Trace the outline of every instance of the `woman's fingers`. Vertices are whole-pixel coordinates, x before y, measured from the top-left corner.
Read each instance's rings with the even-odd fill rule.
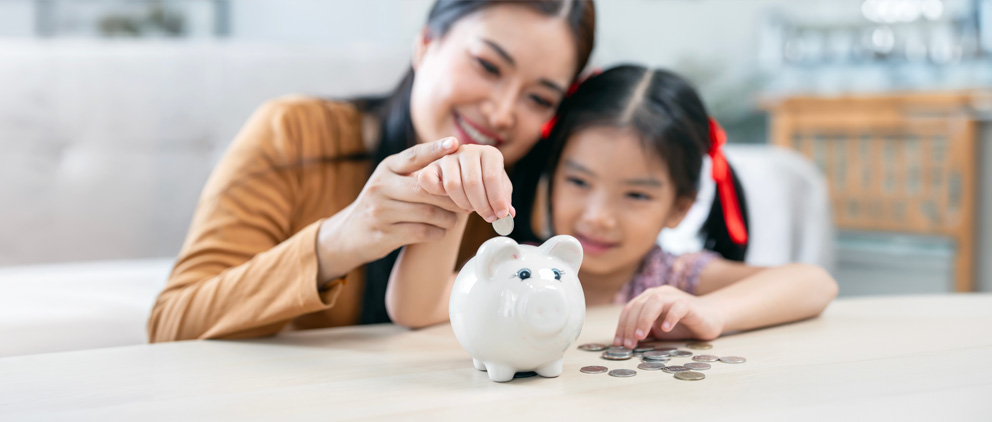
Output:
[[[392,223],[419,223],[431,225],[445,230],[453,228],[457,221],[457,217],[455,213],[437,206],[429,204],[398,201],[391,201],[392,203],[383,214],[383,219]]]
[[[437,141],[416,145],[396,154],[390,156],[383,160],[383,163],[387,169],[396,174],[406,175],[420,170],[435,161],[445,156],[458,150],[459,146],[458,140],[453,137],[449,137]]]

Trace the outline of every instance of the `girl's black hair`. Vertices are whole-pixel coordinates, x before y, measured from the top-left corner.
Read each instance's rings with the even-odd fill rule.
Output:
[[[645,149],[659,157],[667,164],[678,198],[695,198],[699,188],[703,158],[711,146],[709,114],[693,86],[680,76],[665,70],[650,70],[642,66],[622,65],[610,69],[583,82],[574,93],[561,103],[557,120],[548,137],[517,163],[512,179],[514,188],[512,201],[518,213],[515,219],[522,222],[512,235],[519,241],[540,243],[543,239],[531,227],[533,206],[541,179],[549,181],[557,166],[566,143],[571,135],[586,128],[602,126],[633,129],[639,136]],[[737,245],[730,239],[719,197],[715,197],[708,217],[700,231],[704,238],[704,246],[730,260],[743,261],[748,245]],[[743,188],[731,167],[732,177],[746,229],[748,213]],[[548,183],[546,202],[550,213],[552,185]]]
[[[576,75],[585,67],[594,45],[595,11],[593,0],[539,0],[521,1],[491,0],[487,1],[467,0],[438,0],[430,10],[425,28],[432,37],[443,37],[457,21],[486,8],[502,4],[525,6],[548,16],[562,16],[568,24],[576,43]],[[373,155],[372,170],[388,156],[398,153],[416,144],[416,136],[411,119],[410,104],[414,73],[411,67],[391,94],[378,97],[359,98],[352,101],[360,111],[376,117],[380,123],[379,131],[380,137],[377,149]],[[399,248],[382,259],[366,264],[365,287],[360,324],[390,322],[385,306],[385,291],[389,276],[399,253]]]

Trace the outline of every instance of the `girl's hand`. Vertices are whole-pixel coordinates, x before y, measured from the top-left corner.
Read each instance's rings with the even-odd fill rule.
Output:
[[[340,276],[359,266],[383,257],[397,248],[410,244],[442,239],[448,230],[455,226],[460,209],[449,197],[434,195],[423,190],[417,180],[417,172],[447,154],[457,151],[460,146],[455,138],[450,137],[435,142],[417,145],[385,159],[377,166],[355,201],[323,223],[318,234],[319,278],[324,282]]]
[[[515,215],[515,210],[511,205],[512,186],[504,167],[502,152],[491,146],[469,144],[460,146],[457,152],[442,157],[419,172],[418,179],[421,187],[427,192],[448,197],[461,209],[467,211],[474,211],[490,223],[509,215]]]
[[[708,305],[702,299],[668,285],[648,289],[628,303],[622,311],[616,333],[614,345],[633,348],[650,334],[653,338],[661,340],[694,338],[692,339],[711,340],[719,336],[723,332],[724,320],[722,313]]]

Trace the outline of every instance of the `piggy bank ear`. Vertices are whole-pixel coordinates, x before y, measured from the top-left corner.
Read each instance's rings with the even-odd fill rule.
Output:
[[[479,249],[476,256],[478,260],[477,269],[480,280],[493,280],[497,276],[494,273],[497,267],[505,262],[519,258],[522,254],[519,245],[512,239],[505,237],[495,237],[485,242]],[[506,278],[510,277],[514,274],[507,274]]]
[[[573,268],[577,272],[580,267],[583,257],[583,251],[581,245],[578,240],[571,236],[567,235],[557,235],[546,241],[540,246],[540,250],[543,254],[560,259]]]

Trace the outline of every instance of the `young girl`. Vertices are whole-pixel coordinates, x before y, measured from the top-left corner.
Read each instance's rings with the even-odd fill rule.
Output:
[[[536,150],[518,165],[533,169],[548,169],[544,179],[549,180],[549,234],[569,234],[582,243],[585,255],[579,273],[588,306],[625,302],[613,343],[631,348],[648,336],[660,339],[713,339],[724,333],[794,321],[818,315],[836,295],[837,285],[828,273],[814,265],[792,264],[771,268],[754,267],[727,259],[742,260],[747,236],[745,220],[731,170],[722,155],[723,132],[710,117],[697,94],[687,81],[669,72],[622,65],[590,78],[564,101],[543,152]],[[718,195],[709,224],[703,227],[710,246],[718,245],[724,257],[710,251],[675,256],[660,249],[656,241],[662,228],[676,228],[695,200],[704,153],[712,156]],[[535,197],[537,176],[520,174],[515,176],[515,198]],[[530,207],[515,199],[519,220],[528,218]],[[541,241],[525,227],[517,240]]]

